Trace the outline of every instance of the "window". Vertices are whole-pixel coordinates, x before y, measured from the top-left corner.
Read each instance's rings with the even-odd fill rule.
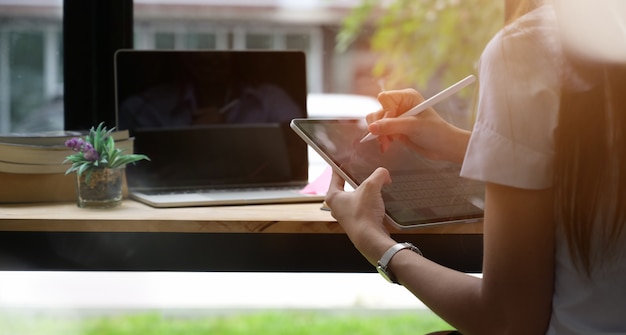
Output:
[[[324,39],[335,40],[333,35],[325,36],[323,32],[324,27],[318,23],[306,25],[296,24],[284,24],[273,21],[268,21],[260,14],[250,20],[243,22],[246,9],[235,6],[230,7],[234,12],[241,11],[243,14],[233,16],[227,19],[213,19],[209,14],[204,18],[197,18],[198,14],[189,13],[185,6],[179,5],[177,14],[182,17],[175,20],[170,18],[170,7],[166,5],[172,1],[161,0],[161,6],[146,6],[142,0],[136,0],[134,8],[134,47],[138,49],[176,49],[259,50],[303,50],[307,55],[308,88],[310,92],[317,93],[334,90],[323,86],[325,77],[332,78],[332,73],[324,74],[323,54],[335,54],[331,44],[331,48],[324,48]],[[337,20],[335,29],[338,30],[340,22]],[[268,9],[270,12],[277,9]]]
[[[250,1],[217,0],[208,2],[169,0],[113,0],[100,3],[77,0],[41,0],[37,1],[8,0],[0,2],[0,133],[62,130],[64,128],[83,128],[105,118],[102,113],[111,113],[113,103],[107,91],[112,83],[103,81],[96,83],[110,68],[96,68],[104,53],[99,47],[116,42],[117,37],[102,35],[89,39],[96,41],[92,46],[75,45],[76,41],[69,41],[70,54],[64,55],[63,28],[67,28],[66,34],[80,34],[91,21],[96,21],[100,30],[126,29],[115,20],[129,3],[132,7],[132,19],[128,47],[143,49],[215,49],[219,50],[274,49],[303,50],[307,56],[308,90],[312,93],[362,93],[354,76],[364,72],[358,70],[360,54],[351,52],[337,54],[334,50],[334,42],[343,18],[360,0],[344,1],[334,4],[321,0],[303,2],[296,0],[256,0],[252,6]],[[84,17],[69,23],[63,17],[67,9]],[[76,52],[81,52],[92,60],[77,65]],[[77,69],[64,74],[64,56]],[[111,22],[98,23],[103,18],[114,17]],[[76,90],[82,91],[76,95],[71,94]],[[94,16],[84,15],[92,11]]]
[[[10,14],[0,14],[0,133],[54,130],[63,130],[63,111],[62,107],[63,83],[61,0],[49,0],[49,5],[36,11],[28,3],[24,4],[17,0],[4,2],[0,7],[0,13],[12,13]]]

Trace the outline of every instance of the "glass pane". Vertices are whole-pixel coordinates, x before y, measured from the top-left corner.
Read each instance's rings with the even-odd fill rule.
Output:
[[[9,82],[9,113],[10,127],[4,132],[22,132],[61,129],[63,125],[62,110],[50,119],[46,117],[52,112],[48,108],[55,107],[53,103],[46,100],[44,92],[44,31],[39,31],[9,32]]]
[[[173,33],[156,33],[155,36],[155,49],[175,49],[175,34]]]
[[[28,112],[40,104],[43,99],[43,32],[31,31],[33,32],[15,32],[9,34],[10,47],[9,62],[11,69],[10,79],[11,93],[11,117],[16,124],[27,118]]]
[[[301,34],[288,34],[286,37],[286,48],[288,49],[297,50],[301,50],[306,51],[310,49],[310,37],[309,35]]]
[[[273,49],[273,36],[266,34],[246,34],[246,49]]]
[[[216,38],[215,34],[203,33],[193,33],[187,35],[187,49],[216,49]]]
[[[20,3],[22,7],[13,7],[11,16],[4,17],[0,23],[0,134],[19,132],[28,132],[62,130],[64,125],[63,110],[62,20],[60,16],[52,13],[60,13],[62,5],[61,0],[49,0],[45,6],[31,2],[23,4],[19,2],[7,2],[0,4],[0,12],[6,7]],[[31,15],[34,10],[40,10],[48,15],[46,18]]]

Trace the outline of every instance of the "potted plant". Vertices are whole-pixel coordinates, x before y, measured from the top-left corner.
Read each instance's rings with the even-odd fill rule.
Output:
[[[126,165],[142,160],[149,160],[148,156],[141,154],[125,154],[122,149],[116,148],[114,139],[110,136],[115,128],[107,129],[104,123],[100,123],[96,128],[92,127],[84,138],[76,137],[65,142],[65,146],[71,149],[75,152],[65,158],[64,163],[71,162],[72,164],[65,174],[76,172],[77,176],[77,206],[82,207],[96,207],[100,208],[113,207],[119,205],[122,199],[122,191]]]

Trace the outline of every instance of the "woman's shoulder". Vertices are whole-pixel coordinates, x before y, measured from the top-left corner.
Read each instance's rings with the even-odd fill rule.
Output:
[[[499,31],[491,40],[485,48],[480,60],[481,74],[483,78],[488,74],[499,75],[503,73],[515,74],[524,78],[530,73],[544,72],[543,77],[547,76],[557,78],[563,62],[562,51],[554,11],[550,5],[544,5],[519,18]]]
[[[552,6],[544,5],[517,19],[500,30],[491,40],[486,47],[484,52],[482,58],[496,57],[515,58],[520,58],[524,59],[529,55],[540,55],[560,53],[560,45],[555,14]]]

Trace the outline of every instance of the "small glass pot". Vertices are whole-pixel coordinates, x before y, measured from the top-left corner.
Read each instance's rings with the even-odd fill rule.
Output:
[[[108,208],[120,205],[123,197],[123,186],[125,167],[111,169],[109,168],[99,168],[84,172],[80,175],[77,174],[76,192],[77,194],[77,206],[84,208]]]

